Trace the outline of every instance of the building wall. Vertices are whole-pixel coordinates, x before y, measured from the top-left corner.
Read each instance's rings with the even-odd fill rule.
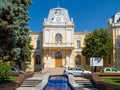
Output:
[[[31,61],[29,66],[28,64],[29,68],[28,67],[27,71],[35,71],[35,59],[36,55],[40,55],[41,57],[41,63],[42,61],[41,66],[44,62],[44,67],[46,68],[50,67],[51,68],[56,67],[55,64],[55,53],[59,51],[60,52],[62,53],[62,64],[65,64],[66,62],[66,67],[71,66],[73,67],[76,66],[76,59],[77,55],[80,55],[80,60],[81,65],[86,65],[86,61],[84,55],[83,57],[81,53],[82,49],[83,45],[84,47],[84,42],[85,34],[86,36],[87,32],[75,32],[73,36],[73,47],[71,48],[58,47],[54,46],[54,48],[51,48],[51,45],[50,46],[50,47],[43,48],[42,46],[43,46],[44,41],[41,42],[41,46],[40,51],[39,49],[37,53],[36,49],[37,50],[36,46],[37,48],[37,43],[38,37],[41,37],[41,41],[43,38],[43,33],[32,33],[32,31],[30,35],[31,39],[31,45],[33,46],[34,50],[32,50]],[[61,33],[58,29],[58,31],[52,30],[50,32],[51,35],[51,39],[49,43],[50,45],[51,44],[50,42],[55,43],[55,37],[56,33],[58,33],[62,34],[63,38],[63,43],[61,44],[67,44],[66,39],[64,38],[66,34],[65,31],[61,31]],[[82,47],[78,48],[77,47],[77,40],[80,40],[81,41],[80,46]]]
[[[120,12],[117,12],[117,13],[112,16],[112,17],[108,19],[108,28],[107,29],[112,38],[113,44],[113,52],[111,52],[111,62],[113,62],[112,65],[116,66],[120,65]]]
[[[26,66],[28,66],[27,71],[37,71],[44,67],[45,68],[51,68],[64,66],[69,67],[69,66],[74,67],[79,65],[82,66],[87,64],[88,62],[88,60],[83,56],[81,52],[84,45],[84,39],[86,35],[89,32],[74,32],[74,22],[72,18],[70,19],[67,9],[61,8],[57,7],[59,8],[54,8],[50,10],[48,17],[49,18],[45,18],[43,24],[43,32],[35,32],[37,33],[31,32],[30,34],[31,40],[31,44],[33,47],[30,63]],[[114,17],[109,19],[108,22],[108,27],[107,29],[112,38],[113,44],[113,52],[111,52],[111,56],[108,60],[104,60],[104,66],[107,66],[120,65],[120,21],[120,15],[118,12]],[[57,42],[56,36],[58,35],[56,34],[60,34],[61,39],[62,38],[60,42]],[[59,37],[58,40],[60,39]]]
[[[113,63],[111,64],[116,66],[120,65],[120,24],[117,23],[115,24],[116,23],[112,24],[108,27],[108,31],[112,38],[113,44],[113,52],[111,52],[111,60]]]

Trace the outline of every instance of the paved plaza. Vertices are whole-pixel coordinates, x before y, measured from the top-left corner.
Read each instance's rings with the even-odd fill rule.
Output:
[[[33,75],[33,77],[29,78],[28,78],[23,82],[21,86],[16,89],[17,90],[37,90],[36,87],[36,85],[40,84],[42,81],[44,75],[62,75],[64,71],[64,69],[62,68],[50,68],[43,70],[43,72],[42,73],[38,72]],[[74,77],[75,82],[79,85],[80,85],[81,89],[79,90],[100,90],[98,89],[97,89],[95,85],[89,80],[84,78],[85,77]]]

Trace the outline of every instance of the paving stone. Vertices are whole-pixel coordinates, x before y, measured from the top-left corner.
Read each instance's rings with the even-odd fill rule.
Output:
[[[63,74],[64,70],[64,68],[48,68],[45,70],[46,72],[43,71],[42,75],[41,73],[38,73],[34,74],[34,76],[25,80],[21,86],[16,89],[17,90],[36,90],[36,87],[34,86],[39,86],[38,89],[41,85],[41,82],[44,75],[59,75]],[[82,87],[75,90],[100,90],[94,85],[93,81],[90,80],[83,77],[74,77],[75,82],[81,86]]]

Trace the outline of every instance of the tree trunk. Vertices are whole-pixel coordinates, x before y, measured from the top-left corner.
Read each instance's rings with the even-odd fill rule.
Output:
[[[97,66],[94,67],[94,72],[97,72]]]
[[[20,61],[17,61],[17,66],[19,67],[16,67],[22,70],[21,63]]]

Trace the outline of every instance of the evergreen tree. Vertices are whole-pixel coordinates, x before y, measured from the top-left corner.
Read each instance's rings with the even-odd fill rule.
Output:
[[[2,0],[2,4],[0,6],[0,55],[1,59],[5,61],[9,60],[13,60],[17,62],[26,61],[30,60],[31,54],[31,49],[29,33],[29,28],[26,27],[28,23],[28,21],[29,19],[27,10],[31,4],[31,1],[29,0]]]

